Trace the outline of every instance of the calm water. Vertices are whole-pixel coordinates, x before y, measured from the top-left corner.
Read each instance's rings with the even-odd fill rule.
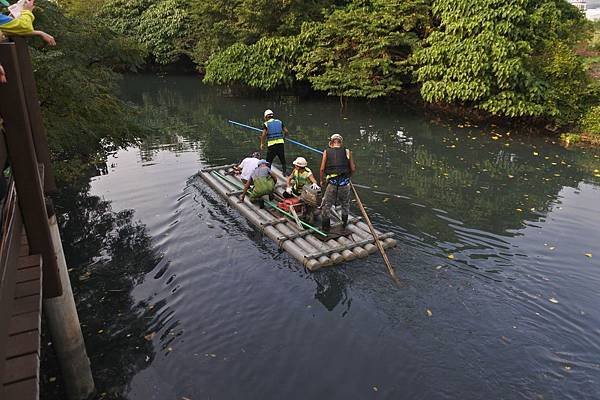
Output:
[[[63,198],[64,230],[87,341],[102,398],[165,399],[600,399],[600,161],[594,151],[566,150],[544,138],[526,137],[497,128],[466,126],[458,122],[432,123],[428,117],[399,105],[354,102],[341,114],[337,99],[244,98],[222,95],[192,77],[131,77],[125,86],[128,97],[144,107],[146,121],[157,129],[153,138],[110,158],[106,173],[92,179],[90,192],[70,193]],[[252,132],[228,126],[227,118],[258,126],[264,108],[272,108],[285,121],[296,140],[322,148],[331,132],[341,132],[355,155],[359,172],[354,179],[377,227],[395,232],[400,245],[388,254],[405,286],[394,287],[379,256],[311,274],[256,231],[195,175],[201,167],[235,162],[256,147],[257,138]],[[307,156],[311,167],[318,169],[316,157],[290,145],[287,157]]]

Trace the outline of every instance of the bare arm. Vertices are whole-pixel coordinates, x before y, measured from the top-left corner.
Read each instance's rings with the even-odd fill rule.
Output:
[[[53,36],[50,35],[45,32],[37,30],[34,30],[31,34],[31,36],[37,36],[41,37],[41,39],[49,45],[51,46],[55,46],[56,42]]]
[[[267,137],[268,132],[266,128],[264,128],[260,137],[260,146],[261,152],[264,148],[264,144]]]
[[[352,154],[351,150],[350,152],[349,150],[349,160],[350,176],[351,176],[355,173],[356,169],[356,168]]]
[[[253,181],[251,177],[245,184],[243,190],[243,191],[239,199],[240,204],[242,201],[243,203],[246,194]]]
[[[326,149],[323,153],[323,155],[320,168],[320,185],[323,186],[325,172],[327,157],[327,152]]]
[[[289,136],[289,132],[287,128],[285,126],[283,127],[284,137],[285,137]]]

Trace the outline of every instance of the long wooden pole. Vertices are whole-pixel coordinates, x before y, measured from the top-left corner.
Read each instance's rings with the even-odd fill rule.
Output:
[[[388,269],[390,275],[396,284],[400,286],[400,281],[396,275],[394,270],[380,241],[379,240],[374,228],[368,215],[358,194],[352,183],[350,183],[353,193],[356,199],[357,203],[373,237],[375,243],[381,254]]]

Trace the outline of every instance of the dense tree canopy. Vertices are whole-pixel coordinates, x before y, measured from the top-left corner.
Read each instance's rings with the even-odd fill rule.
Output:
[[[37,0],[36,27],[47,31],[55,36],[58,44],[54,49],[43,46],[41,42],[32,40],[32,54],[41,105],[48,133],[50,150],[56,168],[61,178],[69,179],[79,174],[85,166],[112,149],[132,143],[141,134],[141,129],[132,119],[133,109],[118,98],[116,85],[120,76],[112,70],[138,67],[144,62],[144,53],[136,42],[118,35],[93,19],[82,19],[69,15],[54,3],[46,0]]]
[[[548,117],[570,120],[577,111],[577,97],[586,84],[586,77],[581,63],[575,55],[573,47],[583,32],[583,16],[563,0],[436,0],[433,10],[441,25],[426,40],[426,47],[418,53],[415,59],[419,67],[417,74],[423,98],[430,102],[465,103],[497,115]]]

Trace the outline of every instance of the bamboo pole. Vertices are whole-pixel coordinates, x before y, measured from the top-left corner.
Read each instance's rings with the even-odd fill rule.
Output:
[[[373,237],[374,241],[378,248],[383,258],[390,275],[397,285],[400,285],[400,281],[396,275],[394,270],[381,243],[378,239],[378,236],[365,209],[361,200],[357,192],[352,183],[350,183],[351,188],[357,201],[357,203]]]

